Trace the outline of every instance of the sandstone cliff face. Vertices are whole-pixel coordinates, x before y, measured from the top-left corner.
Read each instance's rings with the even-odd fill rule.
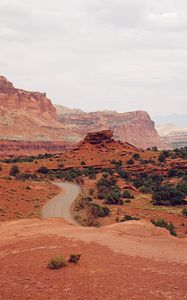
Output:
[[[22,110],[27,112],[27,114],[32,114],[32,116],[39,116],[42,118],[51,119],[51,118],[55,120],[57,119],[57,115],[55,107],[52,104],[50,100],[46,98],[46,94],[45,93],[33,92],[28,92],[20,89],[14,88],[12,83],[8,81],[5,77],[0,76],[0,105],[1,109],[3,108],[7,110],[15,110],[17,111]]]
[[[55,107],[47,97],[45,93],[34,92],[30,92],[15,88],[12,83],[8,81],[5,77],[0,76],[0,140],[7,140],[46,141],[62,141],[65,143],[77,143],[83,139],[88,132],[104,130],[111,130],[114,134],[114,138],[123,142],[128,142],[138,147],[144,148],[152,146],[156,146],[159,148],[165,148],[155,129],[154,124],[146,112],[141,111],[126,113],[119,113],[112,111],[86,113],[80,110],[73,110],[63,107],[57,106]]]
[[[80,139],[83,139],[87,132],[102,130],[109,130],[113,131],[114,139],[119,140],[123,142],[128,142],[136,146],[141,148],[145,148],[153,146],[157,146],[159,148],[165,148],[165,144],[161,140],[155,128],[154,123],[146,112],[142,111],[138,111],[125,113],[109,112],[80,113],[68,112],[68,114],[64,113],[60,113],[57,106],[57,110],[59,121],[70,128],[74,132],[78,135]]]
[[[0,76],[0,139],[7,140],[15,140],[48,141],[52,140],[57,141],[63,141],[65,142],[69,139],[74,141],[76,138],[73,133],[71,135],[71,132],[61,124],[57,121],[57,113],[55,108],[49,99],[47,98],[45,93],[34,92],[30,92],[15,88],[12,83],[8,81],[5,77]]]
[[[61,141],[23,141],[19,140],[15,141],[7,140],[0,140],[0,157],[9,156],[30,155],[34,155],[48,153],[56,153],[61,152],[70,148],[71,148],[71,144],[66,143]]]

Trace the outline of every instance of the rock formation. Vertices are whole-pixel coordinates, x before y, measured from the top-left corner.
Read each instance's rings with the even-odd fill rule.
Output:
[[[76,109],[72,110],[65,107],[54,106],[51,101],[47,98],[45,93],[34,92],[30,92],[20,89],[15,88],[12,83],[8,81],[5,77],[0,76],[0,140],[7,140],[42,141],[61,141],[74,144],[84,139],[88,132],[103,130],[111,130],[114,134],[114,139],[124,142],[128,142],[138,147],[144,148],[154,146],[161,148],[165,148],[164,144],[160,139],[154,127],[154,123],[146,112],[140,111],[125,113],[118,113],[114,111],[108,111],[88,113]]]
[[[56,153],[61,152],[67,149],[71,148],[71,144],[66,143],[61,141],[23,141],[19,140],[15,141],[11,140],[0,140],[0,157],[9,156],[31,155],[34,155],[48,153]]]
[[[58,122],[57,118],[57,114],[56,110],[51,101],[47,98],[45,93],[33,92],[28,92],[21,89],[14,88],[13,84],[4,77],[0,76],[0,139],[5,140],[46,141],[64,141],[65,143],[68,138],[71,142],[71,136],[73,141],[76,140],[73,133],[72,133],[66,128]]]
[[[28,114],[32,114],[32,116],[38,116],[42,118],[57,120],[57,115],[55,107],[53,105],[50,100],[46,98],[46,94],[45,93],[33,92],[28,92],[20,89],[14,88],[12,83],[11,83],[4,77],[0,76],[0,107],[5,109],[12,110],[17,110],[15,111],[23,110],[27,112]]]
[[[59,108],[57,105],[58,120],[64,125],[69,126],[74,133],[81,139],[89,132],[101,130],[109,130],[113,131],[114,135],[114,139],[119,140],[123,142],[127,142],[141,148],[145,148],[153,146],[157,146],[159,148],[165,148],[165,144],[161,140],[155,128],[154,123],[150,118],[147,112],[142,111],[138,111],[125,113],[110,112],[110,111],[88,113],[84,112],[79,112],[77,113],[73,110],[71,114],[68,110],[68,114],[60,112]]]
[[[109,130],[104,130],[106,131],[93,132],[89,132],[85,138],[85,141],[92,144],[99,144],[103,142],[103,141],[107,142],[106,141],[110,142],[113,136],[113,132]]]

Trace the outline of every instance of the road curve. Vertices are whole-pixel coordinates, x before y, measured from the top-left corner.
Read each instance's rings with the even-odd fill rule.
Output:
[[[80,192],[81,191],[79,186],[69,182],[64,182],[62,183],[53,183],[61,188],[62,188],[62,192],[47,202],[42,209],[42,213],[41,214],[42,218],[63,218],[69,222],[74,223],[72,224],[77,224],[73,217],[71,213],[71,206],[76,199]]]

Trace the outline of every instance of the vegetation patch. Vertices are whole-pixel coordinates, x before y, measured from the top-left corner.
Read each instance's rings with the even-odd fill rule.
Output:
[[[175,232],[174,226],[171,221],[170,223],[167,222],[163,219],[159,219],[156,221],[153,219],[151,219],[152,224],[158,227],[161,227],[167,229],[170,233],[172,235],[176,237],[177,235],[176,230]]]

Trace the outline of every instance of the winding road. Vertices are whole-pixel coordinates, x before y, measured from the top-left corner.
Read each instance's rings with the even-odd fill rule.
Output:
[[[69,182],[64,182],[62,183],[55,183],[55,185],[60,186],[58,187],[62,188],[62,192],[47,202],[42,209],[42,218],[63,218],[69,222],[75,224],[77,224],[73,217],[71,213],[71,206],[76,199],[78,195],[79,195],[81,190],[79,186]]]

